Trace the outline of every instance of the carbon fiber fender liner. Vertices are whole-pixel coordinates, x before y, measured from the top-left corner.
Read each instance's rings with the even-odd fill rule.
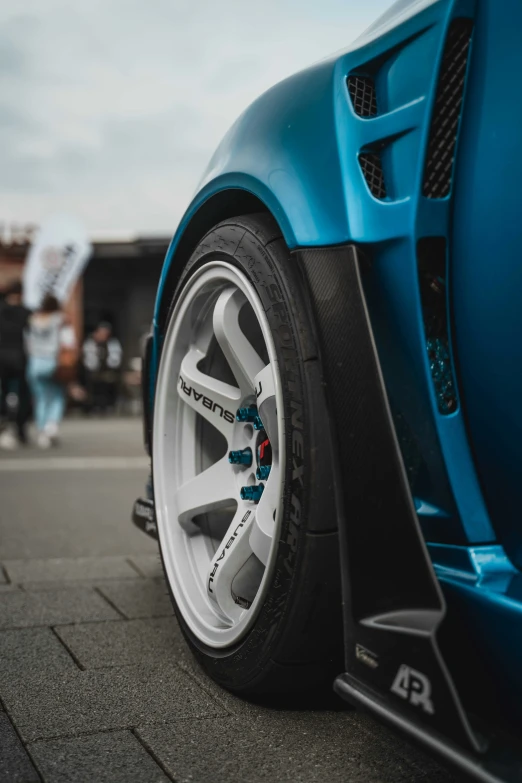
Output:
[[[448,740],[475,753],[486,748],[470,725],[437,644],[436,633],[445,613],[445,604],[423,540],[412,501],[392,421],[368,315],[361,277],[361,252],[354,246],[300,250],[296,252],[309,287],[310,303],[315,318],[325,378],[332,433],[332,448],[337,451],[336,497],[338,506],[343,594],[346,674],[341,679],[360,685],[365,697],[358,698],[358,687],[337,689],[354,701],[367,707],[373,703],[378,714],[386,710],[401,717],[402,724],[422,727],[423,734]]]
[[[153,335],[149,333],[145,342],[142,360],[142,383],[141,387],[143,407],[143,435],[144,445],[148,455],[151,456],[152,428],[152,408],[150,371],[153,346]]]

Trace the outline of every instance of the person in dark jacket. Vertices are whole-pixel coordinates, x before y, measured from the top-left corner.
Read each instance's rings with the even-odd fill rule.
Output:
[[[30,311],[22,304],[22,286],[19,281],[10,285],[0,306],[0,448],[15,448],[18,442],[27,443],[26,427],[30,414],[30,395],[26,378],[26,355],[24,339]]]
[[[114,408],[116,404],[122,359],[122,347],[118,339],[113,336],[111,323],[105,322],[100,322],[92,334],[88,336],[83,345],[82,356],[83,373],[88,396],[88,400],[86,408],[89,411],[97,410],[103,412]]]

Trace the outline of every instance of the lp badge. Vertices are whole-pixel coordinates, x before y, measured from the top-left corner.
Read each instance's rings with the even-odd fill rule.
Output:
[[[414,706],[419,706],[430,715],[434,715],[434,709],[431,697],[431,684],[428,678],[424,674],[404,664],[399,669],[391,687],[391,691],[402,698],[408,701]]]

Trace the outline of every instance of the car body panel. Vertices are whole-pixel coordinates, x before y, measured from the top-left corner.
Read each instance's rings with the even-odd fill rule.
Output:
[[[476,55],[468,86],[467,105],[461,128],[461,143],[457,161],[451,253],[458,261],[453,268],[453,292],[456,344],[460,384],[464,400],[468,426],[479,475],[498,532],[513,561],[522,567],[521,506],[522,454],[522,315],[521,299],[522,282],[520,205],[519,201],[521,170],[518,129],[522,126],[522,102],[520,98],[520,76],[522,65],[520,38],[522,13],[520,3],[506,0],[500,14],[493,3],[482,3],[479,9],[474,41]]]
[[[158,290],[149,363],[149,398],[152,403],[166,307],[177,275],[191,253],[185,239],[197,224],[200,232],[190,240],[195,245],[217,221],[241,212],[212,211],[230,193],[245,194],[276,218],[288,247],[293,251],[351,245],[360,250],[365,299],[395,431],[420,526],[447,602],[449,622],[459,635],[458,619],[464,613],[470,617],[461,647],[469,651],[469,639],[484,646],[489,673],[498,671],[505,713],[519,721],[522,685],[517,666],[519,641],[506,652],[510,626],[522,622],[522,595],[518,565],[522,565],[522,527],[519,522],[522,452],[522,362],[518,361],[522,328],[520,243],[522,224],[518,219],[517,187],[522,175],[518,138],[522,109],[518,84],[522,55],[518,40],[522,26],[522,5],[515,0],[426,0],[409,2],[400,1],[348,49],[338,53],[279,83],[255,101],[236,121],[215,153],[170,245]],[[441,199],[422,196],[424,169],[441,65],[453,19],[474,20],[450,193]],[[454,375],[456,407],[448,415],[441,412],[428,351],[424,307],[419,287],[419,242],[433,236],[444,240],[448,285],[449,371]],[[349,73],[372,77],[378,98],[378,115],[367,119],[356,115],[346,86]],[[379,152],[387,191],[384,199],[373,197],[361,169],[360,154]],[[474,686],[453,642],[441,648],[449,663],[459,672],[457,686],[470,694]]]
[[[164,290],[171,266],[177,265],[176,251],[187,227],[207,200],[234,187],[254,194],[277,219],[289,248],[338,245],[349,241],[371,246],[375,267],[375,291],[384,289],[391,320],[400,320],[399,331],[393,323],[393,333],[405,335],[392,347],[377,335],[384,361],[390,349],[407,357],[394,363],[386,377],[391,398],[403,402],[396,411],[421,438],[420,449],[428,478],[424,483],[421,507],[432,506],[440,513],[422,515],[428,539],[457,543],[494,541],[494,537],[474,468],[460,410],[450,417],[438,417],[427,358],[419,298],[415,246],[418,237],[449,231],[449,200],[427,202],[419,193],[437,72],[449,19],[456,13],[470,12],[475,4],[440,0],[434,3],[421,3],[419,14],[409,17],[405,5],[399,6],[401,25],[389,27],[378,39],[362,36],[362,47],[337,54],[279,83],[253,103],[234,124],[212,158],[196,196],[182,220],[169,249],[160,284],[155,321],[157,329]],[[373,71],[384,102],[376,119],[360,119],[353,110],[346,86],[346,76],[353,71]],[[358,163],[359,151],[386,143],[386,166],[391,184],[390,198],[380,201],[371,196]]]

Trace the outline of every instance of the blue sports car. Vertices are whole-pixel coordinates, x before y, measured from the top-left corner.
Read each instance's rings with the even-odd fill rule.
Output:
[[[522,5],[519,0],[400,0],[351,47],[274,86],[243,113],[221,143],[171,243],[164,266],[144,365],[145,439],[152,461],[152,480],[146,497],[135,502],[134,521],[158,538],[166,576],[180,625],[196,657],[216,683],[244,695],[317,690],[334,683],[338,694],[404,732],[479,781],[522,781],[520,730],[522,710],[522,219],[516,195],[522,187]]]

